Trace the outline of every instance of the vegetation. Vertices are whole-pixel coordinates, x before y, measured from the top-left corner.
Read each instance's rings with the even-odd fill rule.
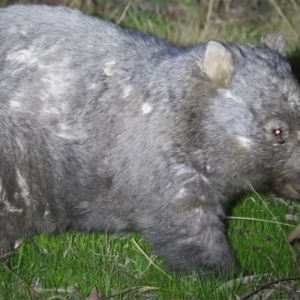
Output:
[[[13,255],[0,259],[0,299],[85,299],[95,285],[103,299],[166,299],[170,300],[223,299],[245,299],[260,286],[271,282],[275,282],[254,294],[248,299],[300,299],[299,288],[299,281],[292,278],[300,276],[299,259],[299,248],[297,244],[291,246],[285,241],[285,237],[299,222],[299,205],[270,195],[258,195],[254,193],[241,199],[234,207],[228,220],[228,234],[241,266],[240,274],[222,276],[210,275],[204,276],[194,273],[186,275],[176,275],[166,272],[160,259],[152,254],[147,244],[139,234],[91,234],[71,232],[55,236],[48,236],[41,234],[25,240]],[[209,39],[224,39],[232,41],[257,42],[262,34],[280,30],[285,32],[287,41],[287,51],[296,72],[298,63],[298,53],[300,30],[300,4],[295,0],[244,1],[224,0],[125,1],[117,0],[109,1],[93,0],[49,0],[48,3],[69,5],[83,10],[89,13],[105,17],[123,26],[135,28],[154,33],[175,43],[190,44]],[[2,1],[3,7],[14,1]],[[25,4],[30,1],[17,1]]]

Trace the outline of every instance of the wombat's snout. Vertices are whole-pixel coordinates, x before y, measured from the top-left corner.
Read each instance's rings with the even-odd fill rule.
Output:
[[[300,175],[296,172],[291,172],[291,169],[289,173],[284,175],[286,176],[279,178],[273,182],[273,189],[275,193],[281,196],[297,200],[300,200]]]
[[[286,162],[278,174],[277,167],[274,171],[274,175],[278,178],[274,180],[273,185],[274,192],[282,196],[293,199],[300,200],[300,173],[298,167],[300,164],[300,155],[295,147],[292,152],[291,156]]]
[[[274,187],[276,193],[285,197],[297,200],[300,200],[300,183],[288,183],[284,182],[286,183],[277,184]]]

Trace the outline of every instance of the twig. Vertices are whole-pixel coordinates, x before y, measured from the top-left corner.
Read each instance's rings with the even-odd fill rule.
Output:
[[[124,17],[131,4],[131,2],[129,2],[126,6],[122,14],[116,23],[118,26],[120,24]]]
[[[269,0],[269,2],[273,5],[277,12],[281,17],[285,23],[288,27],[295,37],[296,38],[298,38],[298,34],[293,28],[291,24],[287,18],[284,14],[280,7],[278,5],[274,0]]]
[[[107,296],[102,297],[101,299],[107,299],[115,297],[124,295],[130,293],[141,293],[145,291],[152,290],[157,290],[159,289],[155,287],[143,286],[137,286],[139,287],[134,287],[123,290],[118,293]]]
[[[40,293],[39,293],[26,282],[22,277],[7,266],[6,264],[2,263],[1,264],[5,270],[6,268],[6,270],[11,273],[23,282],[32,293],[38,296],[41,296]]]
[[[11,251],[6,253],[0,256],[0,259],[2,259],[6,257],[12,255],[10,254],[14,253],[14,250]]]
[[[135,240],[133,237],[132,239],[131,239],[134,244],[136,247],[153,266],[167,277],[170,279],[172,279],[172,277],[166,273],[155,264],[144,251]]]
[[[234,220],[243,220],[258,221],[262,222],[275,224],[282,225],[290,227],[296,227],[296,226],[291,224],[279,222],[277,221],[267,220],[255,218],[245,217],[229,216],[228,215],[227,219]]]
[[[200,39],[204,39],[206,35],[209,25],[211,17],[214,4],[214,0],[210,0],[209,3],[208,12],[207,10],[206,20],[204,28],[202,35],[202,38]]]
[[[272,285],[282,282],[288,281],[299,280],[300,278],[300,276],[297,276],[293,277],[283,278],[276,280],[272,281],[259,287],[255,290],[241,297],[240,296],[240,300],[244,300],[248,299],[262,290]]]
[[[297,5],[295,0],[291,0],[293,7],[296,11],[299,9],[298,5]]]

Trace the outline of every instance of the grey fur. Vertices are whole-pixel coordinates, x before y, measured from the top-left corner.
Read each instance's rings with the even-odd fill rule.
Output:
[[[51,233],[73,228],[85,231],[112,231],[139,230],[172,270],[183,270],[190,267],[205,270],[227,270],[235,267],[233,252],[227,241],[224,223],[227,208],[235,198],[247,191],[269,191],[295,199],[300,199],[300,140],[299,88],[282,53],[283,45],[281,35],[269,36],[258,45],[220,42],[203,43],[192,47],[176,47],[151,35],[121,29],[110,23],[64,7],[30,6],[14,6],[0,10],[0,188],[0,247],[3,254],[10,250],[18,239],[41,231]]]

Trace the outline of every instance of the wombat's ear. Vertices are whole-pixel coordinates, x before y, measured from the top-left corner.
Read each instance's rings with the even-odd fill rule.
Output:
[[[276,51],[277,51],[284,56],[285,56],[285,50],[284,52],[285,44],[285,38],[283,33],[281,32],[276,32],[278,33],[269,34],[261,38],[261,43],[266,45],[270,48]]]
[[[226,86],[230,80],[233,69],[233,58],[231,52],[226,49],[222,44],[214,41],[208,42],[204,56],[204,70],[207,75],[212,82],[218,86]]]

